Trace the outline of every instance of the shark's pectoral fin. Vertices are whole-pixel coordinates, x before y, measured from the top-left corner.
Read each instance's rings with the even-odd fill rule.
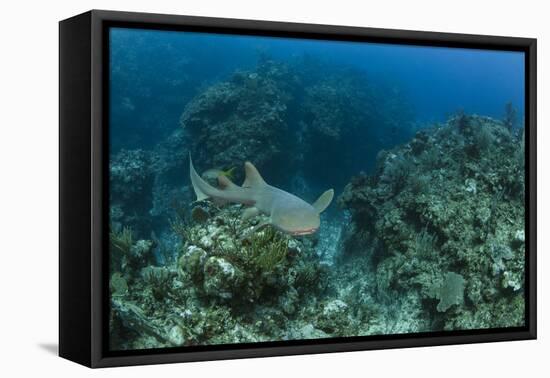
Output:
[[[319,213],[323,212],[330,204],[334,196],[334,191],[333,189],[329,189],[322,194],[312,205],[317,211]]]
[[[217,178],[220,190],[225,191],[223,190],[238,188],[238,186],[231,181],[227,176],[221,175]],[[213,201],[217,206],[221,206],[225,205],[231,201],[229,201],[220,197],[215,197],[214,196]]]
[[[253,217],[258,215],[260,212],[258,208],[254,207],[250,207],[246,209],[245,209],[242,214],[242,220],[247,220]]]
[[[231,188],[235,188],[238,186],[232,182],[228,177],[224,175],[220,175],[217,179],[218,179],[218,184],[221,189]]]

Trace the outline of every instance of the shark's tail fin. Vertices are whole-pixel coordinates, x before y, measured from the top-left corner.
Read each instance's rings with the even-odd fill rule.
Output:
[[[197,197],[197,201],[205,200],[210,196],[204,192],[210,188],[215,189],[203,180],[197,173],[192,163],[191,154],[189,154],[190,170],[190,177],[193,188]]]
[[[189,155],[190,173],[190,178],[198,201],[204,200],[210,197],[216,204],[231,203],[239,203],[247,205],[253,205],[255,201],[249,190],[246,190],[234,184],[230,179],[223,175],[218,176],[218,181],[220,188],[213,187],[200,177],[195,170],[190,156]]]

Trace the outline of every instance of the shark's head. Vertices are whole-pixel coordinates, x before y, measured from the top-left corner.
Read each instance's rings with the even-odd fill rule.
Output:
[[[313,234],[318,230],[320,223],[320,217],[316,209],[309,205],[307,206],[303,206],[291,208],[288,208],[283,212],[272,214],[271,221],[272,225],[284,232],[296,236]]]

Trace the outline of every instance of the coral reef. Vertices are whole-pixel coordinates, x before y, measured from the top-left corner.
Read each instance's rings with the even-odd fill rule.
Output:
[[[151,164],[152,161],[151,152],[139,149],[134,150],[122,150],[110,158],[109,171],[109,189],[111,220],[111,226],[115,228],[120,228],[122,224],[132,224],[135,232],[145,232],[151,228],[151,219],[147,216],[150,208],[154,175]]]
[[[285,149],[284,137],[288,130],[287,117],[288,105],[292,98],[290,89],[293,84],[293,79],[287,65],[266,60],[253,72],[237,72],[227,81],[212,85],[188,103],[181,117],[180,123],[191,140],[191,152],[196,159],[206,163],[206,167],[241,166],[247,160],[253,160],[259,168],[271,165],[277,160],[286,158],[282,154]]]
[[[172,228],[181,238],[179,257],[172,265],[127,268],[126,288],[120,288],[121,274],[116,272],[111,280],[112,298],[111,331],[117,334],[112,340],[114,349],[142,348],[154,342],[161,346],[260,341],[290,338],[289,332],[303,327],[314,319],[315,297],[325,291],[328,282],[327,271],[314,251],[312,240],[295,240],[270,228],[252,233],[253,224],[238,218],[241,210],[234,206],[221,209],[210,207],[207,212],[213,215],[201,222],[175,220]],[[111,234],[112,254],[121,248],[126,255],[137,246],[126,229],[122,234]],[[325,320],[335,316],[328,308],[324,313]],[[314,329],[307,332],[329,337],[319,330]],[[307,314],[302,314],[302,308],[308,308]],[[295,327],[287,327],[295,322]]]
[[[349,68],[342,69],[328,68],[330,75],[326,75],[326,66],[319,67],[312,63],[309,71],[299,64],[285,64],[263,57],[254,71],[236,71],[229,79],[209,86],[187,104],[179,121],[187,136],[192,154],[208,168],[217,167],[241,166],[245,160],[253,160],[260,170],[271,172],[276,179],[295,176],[300,169],[307,169],[310,181],[320,181],[333,165],[329,163],[337,156],[345,164],[329,172],[335,183],[343,185],[351,173],[357,169],[358,162],[351,157],[358,153],[373,154],[373,146],[387,143],[380,130],[391,129],[393,134],[392,143],[407,139],[411,113],[404,98],[395,90],[369,80],[365,72]],[[355,139],[363,139],[367,143],[361,146],[351,143]],[[367,126],[377,124],[376,128]]]
[[[376,172],[372,176],[360,175],[353,178],[339,198],[340,205],[352,213],[352,226],[342,251],[347,259],[357,258],[356,254],[363,254],[377,276],[377,290],[372,294],[377,296],[407,298],[414,310],[430,322],[429,329],[464,329],[515,326],[523,325],[525,308],[523,292],[525,259],[523,189],[522,161],[516,157],[519,141],[505,122],[460,112],[446,123],[427,130],[422,130],[409,142],[392,150],[380,152]],[[375,250],[363,251],[358,245],[376,246]],[[412,328],[408,331],[422,330]]]
[[[154,242],[147,240],[134,240],[134,235],[132,229],[125,227],[118,231],[111,230],[110,235],[110,252],[111,258],[110,262],[111,272],[132,272],[144,266],[154,263],[154,257],[153,252]]]
[[[118,200],[111,209],[112,230],[110,235],[111,345],[113,350],[192,345],[242,343],[303,338],[319,338],[518,326],[523,324],[525,311],[524,290],[525,239],[524,226],[523,135],[511,132],[503,121],[459,112],[443,124],[419,131],[409,142],[378,154],[376,168],[370,176],[362,173],[352,178],[337,201],[345,211],[344,218],[324,219],[320,234],[296,239],[268,227],[256,228],[262,218],[241,219],[241,205],[219,207],[209,202],[192,203],[187,187],[180,190],[180,204],[161,205],[163,217],[171,217],[170,225],[159,239],[153,232],[150,240],[134,229],[139,219],[118,215],[140,191],[126,193],[127,199],[113,192]],[[117,155],[112,170],[117,178],[130,177],[153,192],[162,184],[169,188],[170,171],[180,164],[168,161],[170,147],[163,145],[151,155],[125,151]],[[163,173],[153,179],[138,168],[148,164]],[[133,153],[138,161],[135,165],[122,163]],[[133,229],[123,227],[127,220]]]
[[[360,169],[371,168],[365,162],[374,160],[376,150],[386,145],[387,131],[391,129],[392,143],[399,143],[406,140],[410,133],[409,129],[412,112],[409,108],[405,99],[396,91],[373,82],[366,73],[355,69],[348,68],[339,70],[330,70],[331,74],[316,78],[304,88],[303,105],[299,115],[300,119],[299,136],[304,141],[301,165],[321,183],[336,155],[340,163],[337,171],[330,171],[331,180],[344,184],[348,180],[350,175]],[[353,157],[362,156],[360,162]],[[359,144],[353,142],[357,140],[365,141]],[[378,125],[370,128],[369,125]]]

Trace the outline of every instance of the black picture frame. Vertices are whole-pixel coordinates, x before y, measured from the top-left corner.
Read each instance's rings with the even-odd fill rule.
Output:
[[[287,355],[334,352],[532,339],[536,338],[536,67],[536,39],[396,30],[183,16],[93,10],[60,22],[59,27],[59,149],[59,216],[59,356],[90,367],[100,367]],[[517,328],[458,331],[294,341],[176,348],[121,352],[110,352],[106,345],[108,282],[104,275],[107,270],[108,228],[106,216],[108,203],[108,95],[108,28],[115,26],[168,30],[187,30],[234,34],[277,36],[330,40],[339,40],[519,51],[525,52],[525,95],[526,211],[526,326]]]

